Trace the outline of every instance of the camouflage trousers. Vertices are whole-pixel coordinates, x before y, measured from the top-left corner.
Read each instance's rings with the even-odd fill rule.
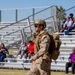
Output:
[[[36,63],[34,60],[32,63],[31,68],[27,75],[51,75],[50,72],[51,74],[50,69],[50,65],[51,63],[44,60],[43,61],[42,63]]]

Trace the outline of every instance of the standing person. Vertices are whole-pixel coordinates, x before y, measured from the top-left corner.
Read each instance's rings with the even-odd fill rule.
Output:
[[[30,59],[32,59],[32,63],[31,68],[27,75],[50,75],[50,71],[51,59],[50,55],[48,51],[49,46],[50,42],[50,38],[49,35],[45,35],[44,32],[45,34],[45,30],[44,30],[46,26],[46,22],[43,20],[38,20],[34,22],[35,29],[38,34],[37,34],[34,45],[34,51],[35,55]],[[42,37],[41,38],[41,36],[42,36]]]

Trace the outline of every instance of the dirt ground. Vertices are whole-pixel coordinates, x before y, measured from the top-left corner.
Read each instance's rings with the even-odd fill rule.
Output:
[[[26,75],[29,70],[16,69],[0,69],[0,75]],[[63,72],[57,71],[51,71],[51,75],[72,75],[70,71],[68,74],[64,74],[66,73],[62,71]],[[13,54],[17,51],[19,50],[17,49],[9,49],[9,53],[12,54]],[[75,75],[75,74],[74,73],[74,75]]]
[[[0,75],[26,75],[29,70],[16,69],[0,69]],[[53,71],[51,71],[51,75],[72,75],[70,71],[68,74],[65,74],[65,72]],[[75,74],[74,73],[74,75],[75,75]]]

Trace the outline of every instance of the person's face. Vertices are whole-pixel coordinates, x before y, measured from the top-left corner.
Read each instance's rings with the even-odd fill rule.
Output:
[[[4,46],[5,45],[1,44],[1,48],[4,48]]]
[[[23,43],[23,46],[26,46],[26,43]]]
[[[70,20],[68,16],[66,19],[68,22]]]
[[[73,48],[72,52],[75,53],[75,50]]]
[[[43,30],[43,26],[41,25],[35,24],[35,29],[37,33],[38,31],[38,33],[42,31]]]
[[[75,23],[75,18],[73,20]]]

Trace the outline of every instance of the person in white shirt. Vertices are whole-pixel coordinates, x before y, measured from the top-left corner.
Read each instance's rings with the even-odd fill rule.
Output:
[[[63,30],[68,30],[72,27],[73,23],[73,18],[69,17],[66,19],[66,23],[65,21],[63,28],[65,29]]]
[[[17,52],[17,56],[20,55],[20,58],[21,60],[24,55],[26,59],[27,57],[27,45],[25,41],[20,48],[18,54]]]

